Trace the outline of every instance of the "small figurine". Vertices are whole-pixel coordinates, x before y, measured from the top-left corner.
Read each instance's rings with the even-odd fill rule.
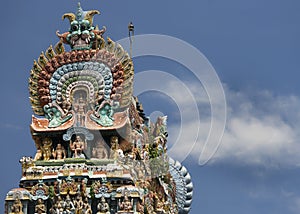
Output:
[[[11,212],[8,214],[23,214],[23,210],[22,212],[23,207],[21,202],[19,198],[17,197],[14,202],[12,206],[11,207]]]
[[[110,213],[109,209],[110,211],[109,205],[106,201],[104,197],[102,195],[101,200],[98,204],[97,207],[98,212],[96,213],[99,214],[110,214]]]
[[[83,203],[83,212],[81,213],[86,214],[92,214],[92,211],[90,206],[88,202],[88,200],[86,197]]]
[[[75,102],[73,106],[74,108],[74,110],[76,114],[76,125],[79,126],[84,126],[85,120],[85,115],[87,111],[87,106],[86,102],[81,95],[80,98],[78,98]]]
[[[83,203],[82,198],[80,195],[77,195],[75,202],[74,200],[75,214],[82,214],[83,207]]]
[[[84,143],[80,136],[76,136],[76,138],[74,142],[70,142],[70,149],[72,150],[73,154],[73,158],[85,158],[85,155],[83,153],[84,147]]]
[[[43,153],[41,149],[39,148],[38,148],[35,155],[34,160],[34,161],[41,160],[43,156]]]
[[[87,192],[86,187],[87,179],[83,179],[82,181],[81,179],[81,183],[79,187],[82,198],[88,197],[87,196]]]
[[[129,199],[127,195],[126,196],[125,194],[124,199],[121,203],[119,201],[119,206],[121,211],[125,211],[127,212],[132,211],[133,205],[133,204]]]
[[[40,197],[37,202],[37,205],[35,207],[35,214],[46,214],[46,206],[45,206],[43,201]]]
[[[64,213],[69,214],[74,214],[75,208],[73,202],[71,200],[70,196],[68,195],[67,194],[66,199],[63,206],[64,210],[63,214]]]
[[[56,209],[56,213],[63,213],[64,209],[64,202],[61,197],[62,196],[58,196],[56,203],[56,207],[55,205]]]
[[[118,146],[118,137],[116,136],[112,136],[111,139],[110,143],[111,143],[110,155],[110,159],[115,159],[115,161],[118,157],[118,155],[117,150],[119,149]]]
[[[50,160],[52,147],[52,140],[49,138],[45,138],[43,141],[42,145],[43,157],[44,160]]]
[[[60,160],[66,158],[66,152],[63,146],[59,143],[60,144],[57,144],[56,150],[53,151],[52,154],[53,155],[54,159]]]

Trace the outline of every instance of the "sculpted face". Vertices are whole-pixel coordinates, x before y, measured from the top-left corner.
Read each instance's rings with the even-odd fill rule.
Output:
[[[95,29],[94,28],[88,20],[82,20],[78,19],[80,20],[74,20],[74,21],[69,24],[71,24],[70,29],[70,33],[67,37],[67,41],[68,41],[70,45],[73,50],[79,50],[90,49],[92,44],[92,42],[91,41],[95,39],[95,34],[91,31]]]
[[[96,36],[94,32],[95,28],[92,24],[93,20],[93,16],[96,14],[100,14],[100,12],[96,10],[88,11],[83,11],[79,3],[78,8],[78,9],[76,14],[70,13],[64,14],[63,19],[68,18],[70,22],[70,31],[63,35],[58,35],[59,37],[64,38],[66,43],[67,43],[71,46],[72,50],[87,50],[91,48],[94,40],[96,39]]]

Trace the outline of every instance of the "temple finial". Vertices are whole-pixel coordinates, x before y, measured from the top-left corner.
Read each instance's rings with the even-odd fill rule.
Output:
[[[76,19],[80,21],[83,20],[84,16],[84,12],[82,8],[81,9],[81,5],[79,1],[78,3],[78,8],[76,14]]]

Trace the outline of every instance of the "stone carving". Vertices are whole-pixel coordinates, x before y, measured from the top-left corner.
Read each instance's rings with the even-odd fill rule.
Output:
[[[45,115],[48,120],[49,120],[49,124],[48,126],[49,128],[53,128],[57,127],[61,125],[72,118],[72,114],[70,114],[64,115],[64,111],[56,104],[54,103],[55,104],[50,103],[50,104],[45,105],[43,109],[44,109]]]
[[[73,154],[72,158],[85,158],[85,156],[83,152],[83,151],[85,147],[85,142],[81,139],[82,138],[78,135],[74,141],[75,142],[70,141],[70,149],[72,150]]]
[[[17,197],[14,202],[12,206],[11,207],[11,212],[8,214],[23,214],[23,206],[19,198]]]
[[[107,102],[102,102],[102,103],[100,106],[96,107],[94,114],[91,114],[90,117],[91,119],[100,125],[104,127],[108,127],[113,125],[114,121],[114,120],[113,116],[114,112],[111,105]]]
[[[109,205],[106,201],[106,199],[102,196],[99,203],[98,202],[97,209],[98,210],[97,214],[110,214],[110,210]]]
[[[56,148],[52,153],[52,154],[54,158],[55,159],[59,160],[63,159],[67,157],[66,154],[65,148],[59,143],[60,144],[57,144]]]
[[[35,214],[46,214],[46,207],[42,199],[38,199],[37,204],[35,207]]]

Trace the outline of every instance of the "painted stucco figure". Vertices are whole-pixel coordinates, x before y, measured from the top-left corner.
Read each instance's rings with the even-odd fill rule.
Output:
[[[100,30],[93,26],[93,16],[101,13],[97,10],[83,11],[79,2],[78,7],[76,14],[72,13],[67,13],[63,15],[63,19],[67,18],[70,22],[70,31],[60,35],[57,31],[57,35],[62,41],[62,42],[71,46],[72,50],[85,50],[90,49],[94,46],[95,47],[100,46],[104,41],[102,35],[106,30],[105,26]]]

